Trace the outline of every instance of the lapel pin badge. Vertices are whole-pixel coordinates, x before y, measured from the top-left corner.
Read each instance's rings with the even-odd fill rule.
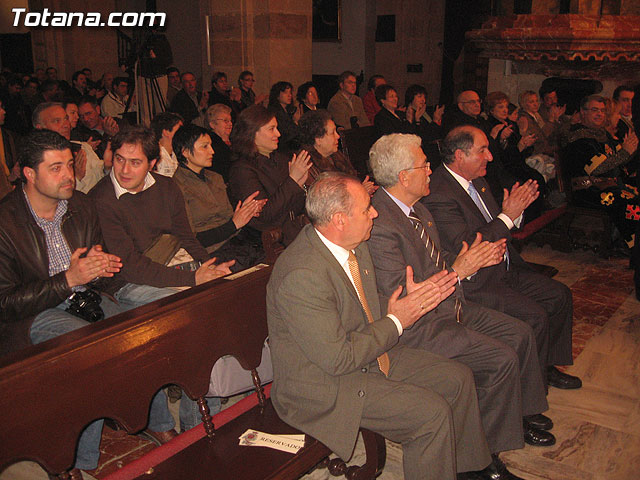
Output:
[[[369,273],[368,269],[364,269],[364,271],[363,271],[365,275],[369,275]]]
[[[486,188],[485,187],[481,187],[481,191],[484,193],[486,190]]]
[[[430,227],[434,224],[430,221],[428,221],[427,224],[428,227]]]

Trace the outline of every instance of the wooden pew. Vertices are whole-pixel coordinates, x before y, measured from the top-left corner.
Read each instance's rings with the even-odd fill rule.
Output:
[[[159,448],[183,447],[151,470],[156,473],[144,478],[210,478],[215,471],[215,478],[298,478],[332,453],[319,442],[308,436],[304,448],[295,455],[264,448],[238,446],[238,433],[252,428],[270,433],[300,433],[280,420],[261,387],[251,400],[257,404],[219,428],[214,428],[204,397],[208,389],[211,369],[216,360],[223,355],[234,355],[245,369],[252,370],[260,364],[262,347],[267,335],[265,294],[271,268],[266,268],[234,280],[219,279],[110,318],[16,353],[0,358],[0,402],[0,471],[12,463],[22,460],[35,460],[51,474],[60,474],[62,479],[73,464],[77,440],[83,428],[96,418],[114,418],[129,434],[141,431],[147,425],[149,404],[156,391],[167,384],[178,384],[190,397],[198,400],[205,423],[198,427],[207,433],[199,439],[194,438],[195,428]],[[348,478],[373,478],[384,465],[384,439],[370,432],[365,432],[367,463],[362,469],[350,469]],[[333,466],[337,474],[348,470],[339,462]],[[194,442],[185,441],[190,433]]]

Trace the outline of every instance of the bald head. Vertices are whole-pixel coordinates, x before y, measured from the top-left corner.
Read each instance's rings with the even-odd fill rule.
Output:
[[[481,102],[480,98],[476,92],[472,90],[467,90],[460,93],[457,98],[457,104],[459,109],[464,113],[474,118],[481,113]]]

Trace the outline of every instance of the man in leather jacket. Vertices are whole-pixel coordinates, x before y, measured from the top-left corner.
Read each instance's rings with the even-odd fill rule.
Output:
[[[23,183],[7,195],[0,204],[0,354],[26,346],[30,342],[36,344],[88,325],[88,321],[67,311],[72,296],[90,288],[109,292],[108,278],[121,270],[120,258],[102,251],[102,238],[97,215],[91,202],[83,193],[74,192],[75,182],[70,141],[50,130],[36,130],[24,139],[18,156]],[[98,464],[102,419],[90,424],[80,437],[73,475],[79,475],[78,469],[94,469]],[[148,427],[154,432],[172,431],[174,424],[168,411],[165,394],[161,393],[154,398],[152,408],[161,419]],[[106,317],[120,313],[124,309],[102,293],[100,305]]]

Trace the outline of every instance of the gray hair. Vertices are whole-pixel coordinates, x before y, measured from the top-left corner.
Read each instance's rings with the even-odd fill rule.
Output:
[[[58,106],[64,109],[63,103],[59,102],[43,102],[36,106],[32,114],[32,124],[34,128],[37,128],[37,125],[41,124],[41,113],[46,110],[54,106]]]
[[[322,226],[328,224],[331,220],[334,214],[342,212],[350,213],[353,205],[353,200],[348,190],[349,183],[360,183],[356,178],[341,172],[337,172],[332,171],[320,174],[310,188],[307,195],[305,204],[307,215],[314,226]]]
[[[231,114],[232,109],[226,105],[220,103],[209,106],[206,112],[207,122],[208,126],[220,113]]]
[[[390,134],[382,137],[376,141],[370,150],[369,155],[369,165],[372,172],[377,183],[384,187],[390,187],[394,185],[398,182],[398,176],[401,171],[406,170],[413,167],[414,158],[407,154],[407,150],[412,146],[421,147],[421,139],[417,135],[409,134]]]
[[[440,151],[444,164],[451,164],[455,159],[455,154],[456,150],[461,150],[468,154],[474,143],[473,129],[478,129],[470,125],[461,125],[451,130],[440,144]]]

